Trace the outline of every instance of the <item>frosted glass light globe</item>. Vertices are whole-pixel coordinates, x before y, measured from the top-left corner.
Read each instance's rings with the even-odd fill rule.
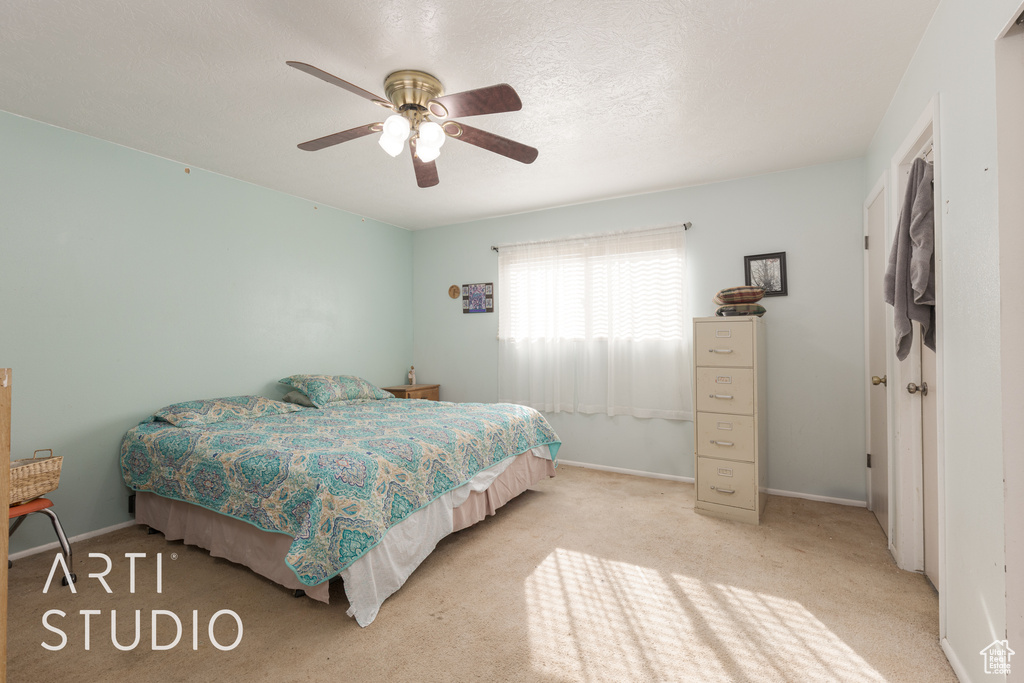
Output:
[[[386,119],[383,124],[383,133],[389,137],[397,139],[403,143],[409,136],[411,129],[410,121],[403,116],[398,114],[393,114]]]
[[[446,136],[441,126],[435,122],[425,121],[419,125],[418,131],[419,137],[419,144],[439,149],[444,144]]]
[[[429,162],[435,160],[440,154],[440,147],[434,147],[420,143],[416,147],[416,155],[422,162]]]
[[[391,156],[396,157],[400,154],[404,147],[404,139],[388,136],[386,132],[381,135],[378,142],[381,148]]]

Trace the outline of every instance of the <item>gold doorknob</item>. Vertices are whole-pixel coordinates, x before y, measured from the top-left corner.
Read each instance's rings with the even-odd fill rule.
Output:
[[[880,377],[876,376],[872,376],[871,380],[873,385],[877,385],[881,384],[887,386],[887,376]]]
[[[914,394],[920,391],[923,396],[927,396],[928,392],[928,386],[926,382],[922,382],[920,387],[914,383],[909,383],[907,386],[907,391],[912,394]]]

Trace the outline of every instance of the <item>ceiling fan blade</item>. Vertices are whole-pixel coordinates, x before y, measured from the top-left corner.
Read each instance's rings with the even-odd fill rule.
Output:
[[[392,109],[393,107],[391,103],[385,99],[339,78],[318,68],[302,62],[292,61],[287,61],[286,64],[294,68],[314,76],[327,82],[342,88],[352,93],[369,100],[385,108]]]
[[[304,151],[315,151],[365,136],[381,130],[381,123],[373,123],[329,135],[302,143],[297,146]]]
[[[425,162],[421,161],[415,154],[414,141],[410,141],[410,150],[412,153],[413,163],[418,186],[422,188],[432,187],[439,183],[439,178],[437,172],[435,161]]]
[[[489,132],[474,128],[460,122],[448,121],[443,124],[444,131],[449,136],[520,162],[526,164],[532,163],[537,157],[539,153],[537,149],[529,146]]]
[[[428,109],[434,117],[451,119],[468,116],[515,111],[522,109],[522,103],[516,91],[509,84],[500,84],[443,96],[428,101]]]

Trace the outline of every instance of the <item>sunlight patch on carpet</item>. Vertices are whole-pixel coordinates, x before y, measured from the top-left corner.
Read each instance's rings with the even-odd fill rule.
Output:
[[[656,680],[697,680],[723,683],[741,678],[753,680],[833,680],[857,683],[877,683],[885,679],[850,647],[798,602],[674,574],[668,577],[653,569],[558,548],[528,577],[525,587],[533,668],[539,673],[554,679],[591,681]]]

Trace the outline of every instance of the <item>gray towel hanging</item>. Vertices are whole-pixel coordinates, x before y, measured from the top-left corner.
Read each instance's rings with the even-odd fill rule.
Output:
[[[918,157],[913,162],[905,196],[883,283],[885,302],[894,306],[894,318],[896,357],[903,361],[909,353],[913,332],[912,321],[921,324],[924,345],[935,350],[934,214],[932,181],[933,165]]]

